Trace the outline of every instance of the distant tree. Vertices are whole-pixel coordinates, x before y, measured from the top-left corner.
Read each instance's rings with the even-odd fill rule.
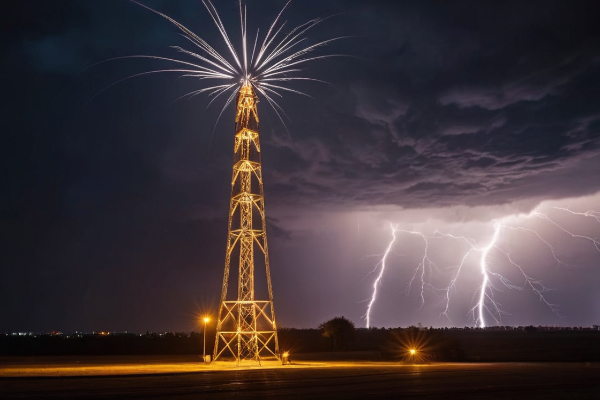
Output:
[[[343,316],[339,316],[327,321],[319,325],[323,337],[329,338],[332,350],[346,350],[347,348],[348,342],[352,340],[354,336],[355,327],[354,323]]]

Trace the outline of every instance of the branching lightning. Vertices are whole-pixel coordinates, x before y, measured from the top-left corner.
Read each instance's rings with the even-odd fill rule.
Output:
[[[533,215],[540,218],[544,219],[573,238],[582,239],[592,242],[598,251],[600,251],[600,241],[590,237],[583,235],[576,234],[565,228],[556,222],[552,219],[546,214],[540,213],[534,213]],[[600,213],[593,211],[589,211],[582,213],[576,213],[564,208],[556,208],[570,213],[574,215],[580,215],[588,217],[592,217],[598,221],[600,217]]]
[[[371,315],[376,298],[378,287],[382,284],[384,271],[389,254],[400,233],[420,236],[425,244],[422,257],[412,273],[406,292],[418,281],[421,306],[425,303],[425,290],[429,289],[438,296],[441,292],[443,308],[441,314],[449,319],[449,313],[452,295],[456,290],[456,284],[464,273],[475,273],[466,266],[474,254],[479,254],[476,270],[481,282],[474,296],[474,305],[470,310],[475,326],[486,327],[486,318],[492,318],[496,324],[500,324],[502,315],[506,313],[494,297],[495,292],[502,289],[517,290],[527,289],[533,292],[543,304],[560,317],[558,306],[550,302],[545,296],[549,289],[539,280],[529,275],[525,267],[516,261],[502,243],[503,233],[510,230],[521,232],[533,237],[545,246],[558,265],[569,265],[558,257],[554,246],[544,236],[534,229],[518,225],[519,220],[538,218],[545,221],[553,228],[577,240],[587,241],[594,245],[596,250],[600,251],[600,241],[593,237],[574,232],[566,228],[546,213],[534,211],[526,215],[515,215],[491,221],[492,236],[487,242],[480,244],[474,239],[436,231],[431,236],[418,231],[398,229],[398,225],[390,225],[392,236],[380,261],[374,266],[378,274],[374,282],[372,295],[365,315],[366,327],[370,327],[372,322]],[[444,240],[459,241],[466,244],[466,250],[460,254],[460,262],[451,268],[452,274],[447,285],[442,288],[435,287],[427,278],[437,270],[428,253],[431,240]],[[553,207],[554,210],[576,217],[584,217],[593,219],[600,223],[600,212],[596,211],[575,212],[567,208]],[[507,265],[515,270],[522,278],[522,284],[515,284],[499,272],[500,267]]]

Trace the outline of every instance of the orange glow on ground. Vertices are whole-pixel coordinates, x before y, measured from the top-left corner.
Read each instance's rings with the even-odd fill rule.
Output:
[[[17,357],[0,357],[0,378],[17,377],[57,377],[80,376],[100,376],[162,374],[169,374],[235,370],[285,368],[365,368],[385,366],[403,368],[413,367],[396,362],[374,361],[313,361],[309,360],[296,362],[282,366],[281,361],[277,360],[262,361],[260,367],[257,363],[246,361],[237,366],[235,362],[223,361],[217,361],[210,364],[204,364],[200,356],[163,356],[106,356],[92,357],[38,357],[34,360]]]

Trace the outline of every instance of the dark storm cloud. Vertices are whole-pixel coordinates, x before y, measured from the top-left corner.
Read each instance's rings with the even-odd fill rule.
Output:
[[[600,188],[591,178],[573,182],[561,193],[557,192],[553,177],[572,174],[590,175],[589,163],[598,164],[600,137],[597,126],[599,120],[600,66],[597,61],[600,49],[597,24],[591,16],[596,6],[587,3],[531,2],[525,4],[458,3],[451,5],[435,3],[400,3],[396,5],[376,3],[350,5],[349,19],[358,33],[352,48],[362,60],[336,60],[336,67],[345,70],[343,83],[331,77],[339,92],[330,91],[325,111],[300,115],[294,129],[301,133],[297,139],[295,153],[310,166],[302,168],[290,182],[287,192],[313,201],[312,192],[325,192],[318,197],[336,204],[394,204],[407,207],[463,204],[496,204],[513,201],[517,191],[520,198],[564,196],[597,192]]]
[[[267,213],[273,264],[286,266],[273,272],[275,283],[312,299],[307,309],[328,301],[337,307],[350,299],[342,286],[332,288],[346,267],[337,255],[344,252],[344,243],[329,219],[309,219],[306,213],[326,210],[335,213],[389,206],[409,208],[492,205],[515,202],[530,210],[540,199],[573,197],[600,191],[600,41],[596,2],[405,2],[340,0],[330,2],[294,1],[285,16],[291,27],[317,16],[338,14],[314,29],[308,40],[351,35],[318,51],[348,55],[306,65],[306,74],[331,83],[294,86],[315,97],[287,96],[280,101],[288,116],[289,135],[265,101],[260,104]],[[133,3],[116,1],[20,1],[2,5],[3,91],[11,101],[2,110],[2,272],[0,329],[194,329],[192,304],[213,305],[221,286],[231,165],[231,108],[214,127],[221,108],[204,99],[175,100],[201,83],[160,74],[127,80],[104,90],[122,78],[166,65],[144,60],[105,61],[134,54],[178,56],[168,45],[189,45],[169,22]],[[144,3],[177,19],[225,52],[218,34],[200,1],[156,1]],[[247,4],[251,32],[273,19],[285,2],[265,1]],[[330,315],[314,316],[292,299],[282,297],[282,304],[300,317],[281,317],[289,325],[314,326]],[[236,0],[216,4],[236,41],[238,22]],[[305,226],[315,220],[323,225]]]

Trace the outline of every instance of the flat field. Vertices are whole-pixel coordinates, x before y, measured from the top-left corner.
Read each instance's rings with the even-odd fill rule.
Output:
[[[178,356],[112,357],[68,357],[0,358],[0,398],[5,399],[227,399],[235,398],[333,399],[445,398],[478,399],[600,399],[600,363],[435,363],[419,365],[385,362],[351,361],[300,361],[284,366],[274,362],[238,367],[229,363],[214,363],[209,366],[202,364],[198,356]]]

